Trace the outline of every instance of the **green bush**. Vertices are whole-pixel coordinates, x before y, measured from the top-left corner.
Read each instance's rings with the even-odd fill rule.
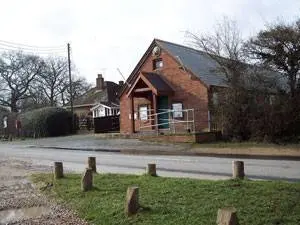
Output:
[[[25,113],[20,115],[20,119],[22,126],[22,132],[24,136],[31,137],[49,137],[66,135],[72,133],[72,113],[62,108],[51,107],[47,107],[31,111]]]

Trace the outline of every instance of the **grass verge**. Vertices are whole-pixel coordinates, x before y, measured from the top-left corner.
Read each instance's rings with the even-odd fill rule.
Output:
[[[293,225],[300,224],[300,183],[294,183],[267,181],[251,181],[247,180],[243,181],[236,180],[218,181],[212,181],[188,179],[125,175],[107,174],[98,174],[94,176],[94,190],[84,193],[80,189],[80,182],[81,176],[77,174],[67,174],[65,178],[54,182],[53,188],[47,188],[44,192],[51,197],[55,197],[59,201],[66,203],[66,205],[78,212],[79,216],[93,224],[106,225],[115,224],[121,225],[126,224],[153,225],[186,224],[205,225],[216,224],[217,208],[232,206],[237,208],[240,225]],[[136,215],[128,218],[124,215],[124,206],[127,187],[132,185],[136,185],[140,187],[140,203],[145,209],[140,212]],[[31,177],[34,183],[52,183],[52,174],[36,174]]]

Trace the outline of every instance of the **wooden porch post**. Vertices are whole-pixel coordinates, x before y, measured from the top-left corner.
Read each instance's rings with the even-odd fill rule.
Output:
[[[156,114],[157,112],[157,97],[152,91],[152,95],[153,101],[152,100],[153,104],[153,112],[154,110],[153,114]],[[158,125],[157,115],[155,115],[154,118],[154,123],[156,126],[155,125],[155,130],[158,131],[158,128],[157,123]]]
[[[135,127],[134,112],[134,97],[132,93],[130,96],[130,105],[131,121],[131,129],[132,133],[135,133]]]

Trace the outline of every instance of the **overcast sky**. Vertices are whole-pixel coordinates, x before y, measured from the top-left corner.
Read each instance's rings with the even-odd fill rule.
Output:
[[[300,17],[300,0],[150,0],[146,1],[142,0],[69,0],[9,0],[1,0],[0,22],[1,34],[0,40],[32,45],[45,46],[55,46],[66,45],[70,41],[72,49],[72,59],[76,66],[79,73],[93,83],[98,73],[104,74],[106,80],[118,81],[122,79],[115,68],[119,68],[127,78],[153,39],[157,38],[181,44],[187,44],[184,31],[188,30],[198,34],[209,31],[217,21],[226,16],[237,21],[242,33],[246,36],[253,35],[258,31],[263,28],[265,24],[279,19],[290,21]]]

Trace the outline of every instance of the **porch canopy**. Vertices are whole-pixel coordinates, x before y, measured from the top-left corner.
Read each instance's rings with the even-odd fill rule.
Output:
[[[153,115],[157,113],[157,98],[160,96],[170,96],[174,94],[174,91],[162,77],[162,76],[156,73],[150,72],[140,72],[137,77],[135,81],[130,88],[127,93],[127,97],[129,97],[131,102],[131,106],[130,113],[131,115],[135,115],[134,114],[134,97],[141,98],[139,97],[146,98],[151,101],[151,107],[154,114]],[[131,123],[132,131],[135,132],[135,127],[134,116],[132,116],[129,118],[131,119]],[[157,116],[154,116],[154,118],[153,125],[157,124]],[[154,125],[155,129],[158,129],[158,127]]]
[[[151,72],[141,72],[134,83],[130,88],[126,96],[139,95],[138,93],[142,93],[151,91],[154,95],[158,96],[169,95],[173,95],[174,91],[159,74]]]

